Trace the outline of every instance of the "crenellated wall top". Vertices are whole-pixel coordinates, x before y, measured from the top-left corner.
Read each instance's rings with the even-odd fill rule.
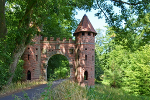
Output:
[[[42,35],[40,39],[41,43],[76,43],[74,42],[76,41],[71,38],[70,37],[68,41],[64,36],[63,40],[60,40],[60,37],[59,37],[55,39],[54,37],[50,37],[48,41],[48,37],[42,37]]]

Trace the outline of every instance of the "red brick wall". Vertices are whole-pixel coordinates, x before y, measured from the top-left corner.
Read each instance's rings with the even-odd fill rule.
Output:
[[[88,34],[88,32],[86,32],[85,32],[83,37],[82,34],[83,33],[76,33],[76,40],[74,41],[71,39],[68,41],[66,41],[65,37],[61,42],[59,38],[57,38],[55,42],[54,38],[50,37],[50,40],[49,40],[45,37],[42,41],[41,36],[36,36],[33,40],[34,44],[33,45],[29,45],[26,49],[23,56],[25,61],[24,66],[26,76],[27,78],[27,74],[28,70],[31,71],[31,80],[37,79],[41,77],[45,78],[46,80],[47,76],[47,66],[49,58],[56,54],[61,54],[67,57],[70,67],[70,78],[73,80],[75,80],[75,69],[77,66],[78,75],[77,77],[78,83],[84,86],[84,85],[88,85],[90,86],[94,85],[95,71],[95,43],[94,45],[95,39],[95,35],[94,37],[92,32],[90,37]],[[84,72],[87,71],[88,73],[88,79],[86,80],[84,80]],[[73,49],[73,54],[70,54],[70,50],[68,49]],[[77,54],[77,52],[79,48],[79,52]],[[29,57],[29,61],[28,59],[28,55],[30,55]],[[79,56],[79,61],[78,58],[78,54]],[[87,55],[87,58],[84,56]]]

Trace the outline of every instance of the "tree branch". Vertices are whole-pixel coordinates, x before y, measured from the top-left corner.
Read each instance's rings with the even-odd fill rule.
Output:
[[[35,4],[36,4],[36,2],[32,2],[32,3],[31,5],[29,1],[29,4],[27,4],[31,6],[27,6],[25,14],[19,22],[19,26],[20,28],[21,24],[26,17],[27,16],[31,13],[30,12]]]
[[[97,4],[99,8],[103,13],[108,20],[110,20],[107,16],[103,9],[101,8],[98,2],[98,0],[96,0]]]
[[[111,1],[123,3],[129,5],[134,5],[134,6],[142,3],[140,1],[137,3],[130,3],[122,1],[118,0],[120,1],[116,0],[113,0]]]

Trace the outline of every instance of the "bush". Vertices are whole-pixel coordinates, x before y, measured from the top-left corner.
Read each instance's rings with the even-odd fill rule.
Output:
[[[110,53],[106,55],[109,56],[107,60],[107,65],[105,66],[104,73],[104,77],[105,75],[103,82],[104,83],[106,84],[106,82],[110,85],[114,87],[119,87],[123,89],[127,92],[132,93],[138,95],[150,95],[150,73],[150,60],[149,62],[150,56],[150,45],[147,45],[140,48],[140,49],[134,52],[131,52],[124,49],[123,48],[122,46],[115,46],[115,49],[110,52]]]

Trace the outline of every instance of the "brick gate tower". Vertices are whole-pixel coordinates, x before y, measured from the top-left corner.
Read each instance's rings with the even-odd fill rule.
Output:
[[[38,79],[41,77],[47,80],[47,72],[48,62],[50,58],[54,55],[59,54],[63,55],[67,58],[69,62],[70,72],[70,79],[76,81],[82,86],[88,85],[89,86],[93,86],[95,83],[94,78],[95,80],[95,38],[96,34],[97,34],[89,20],[87,16],[85,15],[84,15],[76,30],[73,35],[75,36],[75,41],[71,39],[69,39],[69,41],[65,38],[61,41],[59,37],[55,40],[53,37],[49,37],[35,36],[35,38],[31,40],[35,43],[33,45],[29,45],[26,49],[23,56],[24,62],[24,69],[26,76],[26,80],[33,80]]]
[[[86,85],[90,86],[94,85],[95,81],[94,82],[95,78],[95,38],[96,34],[97,34],[89,20],[87,16],[85,15],[84,15],[75,32],[74,32],[76,48],[76,66],[75,66],[77,69],[76,75],[77,73],[77,79],[78,83],[80,83],[82,85]]]

